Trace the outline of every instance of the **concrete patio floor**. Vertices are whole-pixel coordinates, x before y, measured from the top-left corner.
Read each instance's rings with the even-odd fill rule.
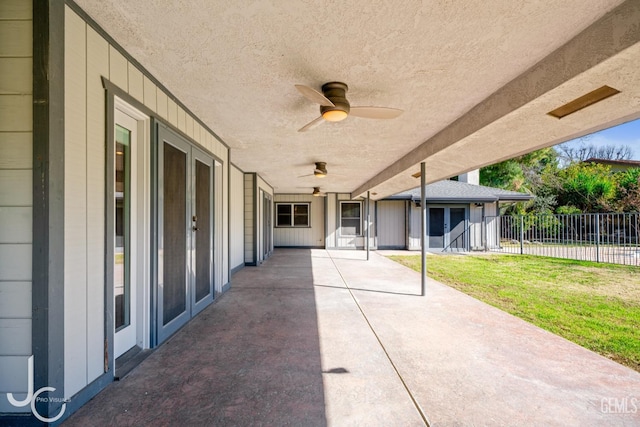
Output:
[[[426,297],[419,297],[420,275],[373,252],[368,262],[363,251],[337,251],[279,249],[260,267],[245,267],[233,277],[231,290],[166,342],[121,381],[112,384],[67,420],[64,426],[111,425],[176,425],[409,426],[413,425],[450,426],[551,426],[640,425],[640,374],[439,283],[429,280]]]

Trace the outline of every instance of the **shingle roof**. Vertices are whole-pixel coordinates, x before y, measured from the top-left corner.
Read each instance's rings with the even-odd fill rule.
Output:
[[[430,184],[425,187],[425,195],[428,202],[462,202],[466,203],[483,202],[510,201],[524,201],[533,199],[535,197],[530,194],[511,191],[501,189],[455,181],[448,180],[444,180]],[[420,187],[391,196],[386,199],[401,199],[420,200]]]

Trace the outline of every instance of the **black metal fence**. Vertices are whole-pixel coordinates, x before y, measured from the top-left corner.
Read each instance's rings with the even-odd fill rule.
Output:
[[[497,216],[485,218],[485,247],[488,251],[546,256],[600,262],[640,266],[640,213],[609,213],[605,214]]]

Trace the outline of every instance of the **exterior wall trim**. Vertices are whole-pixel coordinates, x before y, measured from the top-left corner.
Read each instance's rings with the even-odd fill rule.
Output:
[[[33,5],[33,217],[32,287],[32,351],[34,358],[34,390],[49,386],[64,394],[64,240],[65,112],[64,82],[65,78],[64,32],[65,20],[64,3],[51,0],[34,0]],[[39,413],[47,417],[56,416],[59,412],[62,402],[50,402]]]

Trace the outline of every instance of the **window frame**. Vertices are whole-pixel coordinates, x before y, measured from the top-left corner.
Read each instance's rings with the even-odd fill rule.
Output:
[[[338,221],[339,219],[340,231],[340,236],[351,237],[363,237],[363,205],[362,201],[345,200],[340,202],[339,215]],[[343,232],[343,219],[348,219],[350,220],[359,219],[359,233],[352,234],[348,234]],[[343,210],[342,206],[345,204],[359,204],[359,213],[360,213],[359,217],[343,217]]]
[[[311,228],[311,202],[275,202],[275,228]],[[303,205],[307,207],[307,214],[306,212],[307,223],[304,225],[295,225],[295,205]],[[280,224],[279,214],[278,209],[281,206],[289,206],[290,224]]]

